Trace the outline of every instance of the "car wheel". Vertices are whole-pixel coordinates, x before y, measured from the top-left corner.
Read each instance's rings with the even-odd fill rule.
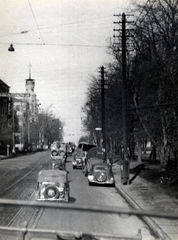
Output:
[[[88,182],[89,186],[92,186],[92,183],[90,182]]]
[[[73,169],[77,168],[75,167],[77,166],[73,166]]]
[[[59,196],[59,192],[56,186],[52,185],[49,185],[45,190],[45,194],[44,192],[45,198],[53,198],[57,199]]]

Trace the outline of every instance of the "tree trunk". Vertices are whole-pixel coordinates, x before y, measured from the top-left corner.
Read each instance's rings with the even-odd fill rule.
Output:
[[[139,142],[138,144],[138,162],[141,162],[142,154],[141,144]]]

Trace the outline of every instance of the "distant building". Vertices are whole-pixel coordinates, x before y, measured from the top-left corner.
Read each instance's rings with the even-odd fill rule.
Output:
[[[4,82],[0,79],[0,154],[6,155],[7,154],[12,150],[12,131],[9,121],[10,117],[12,117],[12,100],[9,93],[10,87]],[[9,147],[7,150],[7,146],[9,146]],[[8,151],[8,153],[6,152]]]
[[[36,135],[34,138],[34,136],[36,133],[34,128],[38,120],[38,106],[37,102],[36,93],[34,92],[35,86],[35,80],[31,79],[31,75],[29,73],[29,78],[25,80],[26,93],[17,93],[13,99],[14,105],[14,109],[16,112],[19,122],[19,132],[15,132],[15,146],[16,150],[29,150],[36,149],[38,142],[37,144],[37,139]]]
[[[8,97],[10,87],[4,82],[0,79],[0,116],[4,115],[8,115],[8,111],[9,95]]]

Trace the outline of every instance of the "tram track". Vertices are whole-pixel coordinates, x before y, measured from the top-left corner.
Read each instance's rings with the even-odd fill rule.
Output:
[[[47,167],[47,163],[44,161],[44,157],[40,157],[36,163],[34,164],[33,162],[25,167],[24,169],[23,164],[18,168],[18,166],[14,166],[16,167],[16,171],[17,173],[13,175],[13,180],[8,182],[4,185],[4,189],[0,191],[0,198],[4,198],[20,200],[30,200],[34,198],[35,194],[35,187],[36,181],[33,180],[36,178],[39,171]],[[34,210],[33,208],[26,210],[25,209],[26,207],[21,206],[23,207],[16,206],[18,207],[8,207],[4,210],[6,211],[1,210],[0,221],[0,225],[9,226],[13,225],[15,223],[20,222],[21,225],[21,220],[17,221],[17,219],[19,219],[26,215],[27,220],[31,219],[34,214]],[[11,171],[13,171],[12,167],[10,172],[9,170],[7,174],[12,176]],[[21,172],[25,172],[24,176]],[[25,212],[29,214],[21,214]],[[7,186],[10,182],[11,184]],[[34,158],[34,162],[36,161]],[[23,219],[22,224],[24,221]]]
[[[34,167],[30,170],[30,171],[20,178],[15,182],[4,190],[0,192],[0,198],[1,196],[1,195],[5,194],[7,191],[11,189],[21,181],[23,180],[28,176],[38,167],[40,167],[38,166],[42,164],[40,163],[39,163]]]

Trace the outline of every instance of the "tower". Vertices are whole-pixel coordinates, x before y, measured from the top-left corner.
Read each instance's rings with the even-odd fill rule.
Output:
[[[31,65],[29,65],[29,77],[30,78],[26,79],[26,93],[34,93],[35,84],[35,80],[33,79],[31,79]]]

